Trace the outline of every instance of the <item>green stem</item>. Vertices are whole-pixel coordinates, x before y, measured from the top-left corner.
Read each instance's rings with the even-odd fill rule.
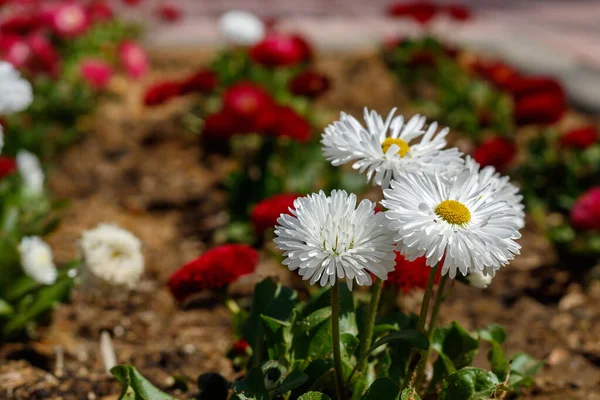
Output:
[[[435,301],[429,323],[427,327],[427,336],[431,344],[433,334],[437,321],[441,305],[447,296],[444,292],[445,286],[448,280],[448,275],[444,275],[441,279],[437,292],[436,296]],[[423,358],[417,370],[416,381],[416,387],[419,388],[422,384],[425,377],[425,369],[428,362],[431,350],[431,345],[425,353]]]
[[[367,353],[372,343],[373,335],[377,314],[378,308],[383,286],[383,280],[377,278],[372,290],[372,294],[367,317],[364,334],[362,335],[359,350],[359,359],[362,359]]]
[[[332,312],[331,316],[332,332],[332,342],[336,385],[336,389],[338,400],[343,400],[344,388],[340,344],[340,333],[339,322],[340,318],[339,313],[339,282],[336,282],[331,288],[331,306]]]
[[[422,303],[418,322],[417,326],[418,330],[424,334],[428,334],[425,330],[425,326],[426,320],[428,313],[429,307],[429,303],[432,295],[434,283],[440,267],[439,262],[435,267],[431,269],[429,276]],[[427,350],[420,350],[421,358],[417,367],[417,372],[420,369],[425,357]],[[417,374],[412,374],[409,385],[409,387],[414,388],[415,380]],[[413,350],[410,359],[414,359],[417,355],[418,351]]]

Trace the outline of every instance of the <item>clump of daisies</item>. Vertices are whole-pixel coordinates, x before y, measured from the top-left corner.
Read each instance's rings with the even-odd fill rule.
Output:
[[[53,256],[52,251],[49,245],[39,237],[35,236],[27,236],[22,238],[18,249],[20,254],[22,268],[25,274],[39,284],[48,285],[55,283],[57,276],[57,270],[53,260]]]
[[[80,275],[84,285],[89,285],[110,287],[114,286],[132,288],[137,285],[144,271],[144,260],[141,241],[131,233],[113,224],[102,223],[95,228],[84,232],[79,242],[79,246],[82,262]]]

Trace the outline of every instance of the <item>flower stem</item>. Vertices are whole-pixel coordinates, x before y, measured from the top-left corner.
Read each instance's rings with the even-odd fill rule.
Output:
[[[444,292],[445,286],[448,280],[448,275],[444,275],[441,279],[437,292],[436,296],[435,301],[429,323],[427,327],[427,336],[431,344],[433,334],[437,321],[441,305],[447,296]],[[428,350],[425,352],[424,357],[419,365],[417,370],[416,381],[416,386],[417,388],[421,386],[425,377],[425,369],[429,359],[431,349],[431,345]]]
[[[368,311],[364,334],[361,336],[361,340],[359,350],[359,359],[362,359],[367,353],[372,343],[373,336],[379,303],[382,291],[383,285],[383,280],[377,279],[373,286],[371,300]]]
[[[428,313],[429,307],[429,303],[432,295],[434,283],[440,267],[439,262],[435,267],[431,269],[429,276],[422,303],[419,317],[417,326],[418,330],[424,334],[428,334],[425,330],[425,326],[426,320]],[[415,383],[415,379],[422,365],[424,365],[424,359],[428,350],[420,350],[421,358],[417,367],[417,374],[412,374],[410,380],[409,387],[414,388]],[[413,359],[417,356],[418,351],[413,350],[411,355],[409,359]]]
[[[339,291],[338,282],[337,282],[331,286],[331,306],[332,312],[331,316],[332,334],[332,341],[334,364],[336,383],[336,389],[338,400],[343,400],[344,390],[343,376],[341,356],[340,344],[339,313]]]

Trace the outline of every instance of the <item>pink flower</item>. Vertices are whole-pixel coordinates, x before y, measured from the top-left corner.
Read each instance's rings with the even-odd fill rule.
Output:
[[[108,84],[112,75],[112,68],[109,63],[101,59],[86,59],[80,63],[80,71],[83,79],[96,89],[104,89]]]
[[[66,38],[79,36],[87,30],[90,24],[89,16],[83,6],[74,2],[72,3],[63,3],[59,5],[50,12],[50,25],[56,34]]]
[[[17,68],[20,68],[26,65],[31,56],[31,51],[25,40],[18,36],[14,35],[2,35],[0,38],[0,54],[3,60],[10,63]]]
[[[159,18],[166,22],[174,22],[178,21],[181,17],[181,10],[173,4],[162,4],[157,8],[156,12]]]
[[[571,222],[574,227],[580,230],[600,230],[600,187],[594,187],[579,197],[576,201],[571,211]]]
[[[135,79],[139,79],[147,73],[148,69],[148,60],[147,55],[143,47],[136,42],[128,40],[121,43],[119,47],[119,56],[120,62],[127,75]]]
[[[294,65],[303,62],[309,61],[312,55],[312,51],[308,43],[302,37],[295,35],[290,35],[271,33],[266,36],[262,41],[253,46],[250,50],[250,57],[256,63],[271,67],[288,66]]]
[[[87,12],[90,18],[94,22],[98,22],[107,21],[113,18],[113,12],[111,8],[105,1],[101,0],[97,0],[90,3],[87,7]]]
[[[34,73],[46,73],[51,76],[55,77],[59,74],[61,65],[60,60],[60,56],[49,40],[43,34],[32,34],[27,39],[27,44],[31,50],[32,58],[27,67]]]

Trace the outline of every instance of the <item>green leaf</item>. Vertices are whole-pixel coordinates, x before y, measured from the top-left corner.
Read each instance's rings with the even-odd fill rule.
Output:
[[[522,387],[530,387],[533,383],[533,377],[539,370],[545,362],[537,360],[525,353],[516,353],[513,357],[510,367],[510,376],[508,382],[510,388],[516,390]]]
[[[276,389],[274,389],[272,393],[276,395],[283,395],[288,392],[293,390],[304,384],[308,379],[308,375],[300,371],[292,371],[283,381]]]
[[[506,338],[506,334],[504,330],[500,325],[494,324],[490,324],[483,329],[478,332],[480,337],[484,340],[489,342],[494,341],[500,344],[504,342]]]
[[[2,299],[0,299],[0,317],[9,317],[14,314],[14,310],[13,308],[9,303]]]
[[[373,382],[365,394],[363,395],[362,400],[397,400],[399,396],[399,390],[397,385],[392,381],[388,378],[379,378]]]
[[[123,387],[119,400],[177,400],[177,399],[164,393],[154,386],[145,378],[131,365],[117,365],[111,369],[110,373],[119,380]]]
[[[243,380],[235,382],[231,385],[237,396],[242,400],[268,400],[269,398],[265,384],[264,374],[261,368],[251,368]]]
[[[229,393],[229,383],[222,375],[215,373],[204,373],[197,378],[197,385],[200,391],[198,398],[198,400],[226,400]]]
[[[420,396],[417,393],[414,388],[407,388],[402,391],[400,398],[400,400],[421,400]]]
[[[328,396],[322,393],[316,392],[309,392],[299,397],[298,400],[330,400],[332,399]]]
[[[409,329],[396,332],[393,332],[377,340],[371,347],[368,351],[369,354],[379,347],[394,341],[400,341],[408,343],[412,347],[420,349],[425,350],[429,348],[429,341],[426,336],[422,333],[415,329]]]
[[[302,394],[317,388],[326,375],[332,372],[333,365],[331,361],[322,359],[317,360],[313,361],[305,368],[303,372],[308,376],[307,381],[301,385],[297,388],[293,390],[291,398],[293,399],[296,398]]]
[[[479,337],[484,340],[490,342],[490,349],[488,353],[488,360],[492,368],[492,372],[496,374],[501,381],[504,381],[507,375],[510,364],[500,344],[506,339],[506,335],[502,327],[498,325],[492,324],[479,331]]]
[[[487,400],[492,397],[495,392],[497,387],[501,384],[496,375],[489,371],[476,368],[464,368],[450,375],[444,380],[442,388],[439,394],[439,400]]]
[[[475,354],[479,347],[479,342],[476,337],[471,334],[454,321],[449,327],[437,328],[434,332],[432,340],[432,348],[440,355],[434,364],[434,371],[429,390],[433,390],[438,383],[445,377],[459,369],[469,366],[472,362]]]

